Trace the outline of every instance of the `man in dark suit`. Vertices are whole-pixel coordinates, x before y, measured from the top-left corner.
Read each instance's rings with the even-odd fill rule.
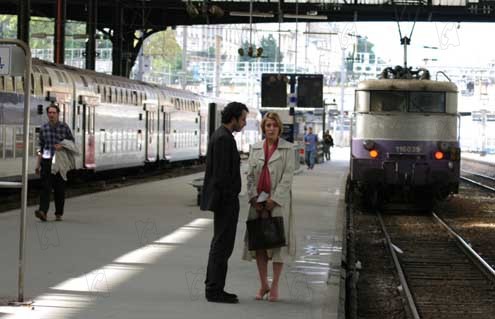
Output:
[[[211,242],[205,283],[206,287],[206,299],[211,302],[239,303],[237,296],[224,291],[228,262],[233,250],[239,213],[239,202],[238,195],[241,189],[240,157],[232,132],[240,132],[246,124],[246,116],[248,112],[246,105],[237,102],[233,102],[228,104],[222,112],[222,124],[212,135],[208,144],[205,175],[201,198],[201,209],[214,211],[214,234]]]

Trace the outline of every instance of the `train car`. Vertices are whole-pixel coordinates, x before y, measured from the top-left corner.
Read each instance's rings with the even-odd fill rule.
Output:
[[[207,141],[209,137],[221,124],[221,112],[229,102],[225,100],[213,97],[204,97],[204,102],[200,112],[201,116],[201,139],[202,143],[201,150],[201,155],[206,157],[206,151]],[[249,111],[246,118],[246,125],[241,132],[235,132],[234,135],[238,150],[243,153],[249,153],[250,146],[260,140],[261,136],[260,134],[261,114],[257,109],[247,106]]]
[[[346,195],[347,203],[360,197],[368,204],[375,205],[398,198],[407,201],[413,201],[419,198],[444,198],[450,194],[458,192],[460,167],[459,126],[459,116],[457,112],[457,86],[451,82],[429,80],[429,73],[423,69],[413,72],[407,69],[389,69],[384,71],[381,79],[362,81],[356,90],[355,106],[352,123],[350,172],[347,180]]]
[[[163,162],[175,162],[201,160],[206,154],[207,141],[208,135],[206,131],[211,122],[210,131],[219,125],[218,111],[226,105],[227,101],[201,96],[185,90],[180,90],[76,68],[68,66],[58,65],[33,58],[31,78],[29,145],[29,167],[35,168],[39,126],[47,121],[46,108],[52,101],[59,106],[61,111],[60,119],[68,124],[81,151],[81,155],[76,157],[76,169],[97,171],[146,165],[156,165]],[[21,171],[23,148],[23,77],[0,76],[0,179],[5,180],[18,180]],[[252,136],[259,136],[259,129],[256,125],[256,132],[246,133]],[[245,141],[240,140],[239,150],[250,148],[241,144]],[[209,113],[211,105],[215,105],[215,112]],[[254,114],[258,110],[251,110]],[[255,141],[246,139],[250,143]]]

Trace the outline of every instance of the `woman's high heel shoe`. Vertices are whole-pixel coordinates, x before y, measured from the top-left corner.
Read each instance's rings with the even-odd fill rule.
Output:
[[[258,294],[256,294],[255,298],[256,300],[260,300],[264,299],[265,296],[268,296],[268,294],[270,291],[270,289],[268,288],[263,291],[262,292],[260,288],[260,292],[259,290]]]
[[[272,295],[272,294],[271,292],[268,296],[268,300],[271,302],[277,302],[279,300],[278,291],[277,294]],[[274,291],[273,289],[272,293]]]

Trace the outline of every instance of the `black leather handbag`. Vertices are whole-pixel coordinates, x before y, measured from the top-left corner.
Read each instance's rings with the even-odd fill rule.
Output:
[[[286,245],[283,217],[279,216],[275,217],[271,217],[271,212],[269,212],[267,217],[262,217],[259,213],[258,218],[246,221],[248,238],[248,250],[262,250],[282,247]]]

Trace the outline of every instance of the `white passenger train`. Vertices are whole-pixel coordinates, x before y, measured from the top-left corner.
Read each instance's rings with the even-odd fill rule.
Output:
[[[77,169],[87,169],[96,171],[170,162],[198,160],[206,155],[208,135],[222,123],[219,114],[228,101],[203,96],[185,91],[76,68],[33,59],[31,78],[31,100],[29,140],[30,167],[34,169],[39,127],[47,121],[46,108],[51,102],[55,102],[61,109],[60,119],[70,126],[77,144],[81,149],[81,155],[76,158]],[[0,178],[5,179],[16,178],[20,175],[23,150],[23,77],[0,76]],[[235,136],[239,150],[247,152],[250,145],[260,139],[259,123],[261,119],[258,111],[250,109],[247,127]]]

